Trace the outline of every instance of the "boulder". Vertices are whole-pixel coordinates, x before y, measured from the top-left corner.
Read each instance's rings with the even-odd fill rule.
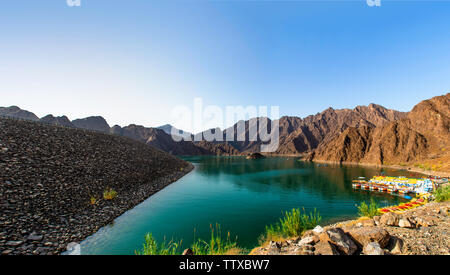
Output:
[[[316,234],[320,234],[324,232],[324,231],[322,227],[318,225],[318,226],[315,227],[312,231]]]
[[[399,215],[395,213],[389,212],[387,213],[382,215],[380,219],[380,223],[381,225],[394,226],[398,226],[398,223],[400,219],[400,215]]]
[[[404,250],[403,251],[403,247],[404,243],[403,240],[397,237],[393,236],[392,236],[390,240],[389,244],[387,248],[390,252],[391,253],[395,255],[402,254]]]
[[[399,227],[408,228],[415,228],[415,226],[414,222],[411,221],[411,219],[404,217],[405,218],[401,218],[398,223]]]
[[[315,245],[314,248],[314,254],[317,255],[339,255],[339,253],[337,249],[330,243],[326,241],[321,241]]]
[[[378,227],[364,227],[360,228],[350,228],[345,232],[355,241],[358,246],[362,248],[366,245],[371,242],[375,242],[379,243],[382,248],[386,247],[388,244],[390,239],[390,235],[388,231],[382,228]]]
[[[437,217],[431,216],[427,216],[423,215],[425,216],[419,216],[415,218],[416,221],[418,226],[427,227],[434,226],[438,223],[439,219]]]
[[[349,238],[341,228],[332,228],[334,229],[329,229],[327,230],[319,236],[320,240],[320,242],[328,242],[332,244],[338,249],[341,254],[348,255],[352,255],[357,250],[357,246],[356,245],[351,238]]]
[[[376,226],[380,225],[380,222],[381,216],[375,216],[374,215],[373,220]]]
[[[307,236],[309,237],[305,237],[300,240],[297,244],[299,246],[311,245],[311,244],[313,245],[320,240],[319,239],[317,236]]]
[[[383,255],[385,254],[383,249],[382,249],[378,243],[374,242],[371,242],[364,246],[363,251],[364,255]]]

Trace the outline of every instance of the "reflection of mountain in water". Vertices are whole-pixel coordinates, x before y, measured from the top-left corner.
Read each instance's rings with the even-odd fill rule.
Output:
[[[196,172],[209,180],[211,184],[225,180],[236,186],[258,193],[273,192],[299,192],[303,196],[312,196],[319,197],[325,200],[330,201],[337,199],[347,198],[348,196],[365,197],[369,198],[370,196],[387,197],[392,195],[381,193],[370,194],[366,192],[358,192],[351,187],[351,180],[361,176],[368,178],[380,173],[379,169],[356,166],[345,166],[337,164],[323,165],[319,165],[308,162],[303,162],[299,161],[295,158],[277,157],[255,160],[247,160],[243,157],[185,157],[186,160],[196,163]],[[402,175],[402,172],[397,171],[389,173],[393,175]]]

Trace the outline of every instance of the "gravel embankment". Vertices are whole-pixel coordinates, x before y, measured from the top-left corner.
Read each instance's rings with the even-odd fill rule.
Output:
[[[1,255],[12,254],[58,254],[65,250],[68,243],[79,242],[150,196],[181,177],[193,169],[192,165],[166,153],[127,138],[90,131],[52,126],[34,122],[0,118],[0,251]],[[118,195],[112,200],[103,200],[103,192],[109,188],[115,189]],[[97,204],[91,205],[91,197],[96,197]]]

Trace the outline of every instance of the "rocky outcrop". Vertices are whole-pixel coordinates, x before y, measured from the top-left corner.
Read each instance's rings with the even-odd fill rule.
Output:
[[[265,157],[265,156],[259,153],[251,153],[253,154],[249,154],[246,158],[247,159],[264,159]]]
[[[372,125],[347,128],[340,134],[327,141],[322,142],[314,152],[308,156],[308,160],[376,164],[418,164],[428,163],[430,167],[434,165],[439,169],[446,171],[450,170],[450,153],[448,149],[450,145],[450,94],[423,101],[415,106],[405,118],[377,126]]]
[[[0,254],[56,254],[65,250],[68,243],[81,241],[102,227],[112,222],[115,218],[190,171],[192,167],[189,163],[154,148],[128,138],[95,132],[56,126],[21,120],[0,118]],[[117,192],[117,197],[110,200],[103,197],[103,192],[111,188]]]
[[[61,126],[75,128],[75,127],[71,122],[66,116],[55,117],[52,115],[48,115],[38,120],[40,121],[40,122],[48,124],[57,126]]]
[[[169,124],[165,124],[165,125],[157,127],[155,128],[163,130],[165,132],[170,135],[174,134],[179,136],[185,139],[191,138],[192,136],[192,134],[190,133],[177,128]]]
[[[15,118],[27,120],[38,121],[39,119],[34,113],[24,110],[23,110],[16,106],[11,106],[9,107],[0,107],[0,116],[6,117],[10,117]]]
[[[372,219],[366,218],[339,223],[323,227],[318,226],[313,230],[306,231],[301,237],[293,238],[279,242],[271,242],[264,246],[253,249],[251,254],[256,255],[390,255],[397,255],[404,254],[421,255],[425,254],[434,255],[449,255],[450,229],[450,218],[448,214],[450,207],[450,202],[443,203],[432,203],[406,211],[401,214],[387,213],[381,216],[377,216]]]
[[[92,116],[86,118],[73,120],[72,123],[75,127],[79,128],[107,133],[111,132],[110,131],[110,127],[104,118],[100,116]]]

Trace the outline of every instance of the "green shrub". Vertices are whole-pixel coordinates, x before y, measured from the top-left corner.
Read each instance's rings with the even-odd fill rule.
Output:
[[[117,197],[117,193],[114,189],[110,188],[106,190],[105,190],[103,194],[103,198],[106,200],[111,200]]]
[[[439,202],[443,202],[448,201],[450,200],[450,185],[446,185],[448,186],[443,186],[434,191],[433,196],[434,194],[435,201]]]
[[[299,209],[293,209],[290,211],[286,211],[277,223],[267,226],[266,225],[265,234],[260,241],[264,242],[272,240],[278,240],[283,238],[299,236],[306,230],[312,229],[320,223],[321,217],[315,208],[314,212],[310,212],[308,216],[303,208],[303,212]]]
[[[215,228],[210,224],[211,236],[209,241],[202,240],[200,239],[196,240],[194,235],[194,242],[191,247],[192,251],[193,251],[194,255],[217,255],[234,254],[238,254],[242,253],[242,249],[237,246],[237,241],[232,242],[230,236],[230,232],[227,233],[227,238],[223,238],[221,230],[220,225],[216,223]]]
[[[368,204],[365,202],[361,202],[361,203],[358,207],[357,205],[358,210],[358,214],[361,216],[365,216],[371,218],[380,214],[378,210],[379,209],[379,205],[373,198],[369,201],[371,202]]]
[[[208,241],[194,238],[194,242],[191,246],[191,249],[195,255],[234,255],[243,253],[243,249],[239,248],[236,241],[232,242],[230,238],[230,232],[227,233],[227,237],[223,238],[220,225],[216,224],[215,228],[210,224],[211,232],[211,239]],[[135,254],[140,255],[177,255],[181,254],[181,247],[182,242],[176,242],[172,240],[166,243],[166,239],[159,245],[150,232],[145,235],[145,242],[142,249],[140,251],[136,251]]]
[[[145,235],[145,242],[141,251],[136,251],[135,254],[140,255],[175,255],[180,254],[181,242],[175,242],[172,240],[167,243],[165,237],[163,242],[159,245],[158,244],[150,232]]]

